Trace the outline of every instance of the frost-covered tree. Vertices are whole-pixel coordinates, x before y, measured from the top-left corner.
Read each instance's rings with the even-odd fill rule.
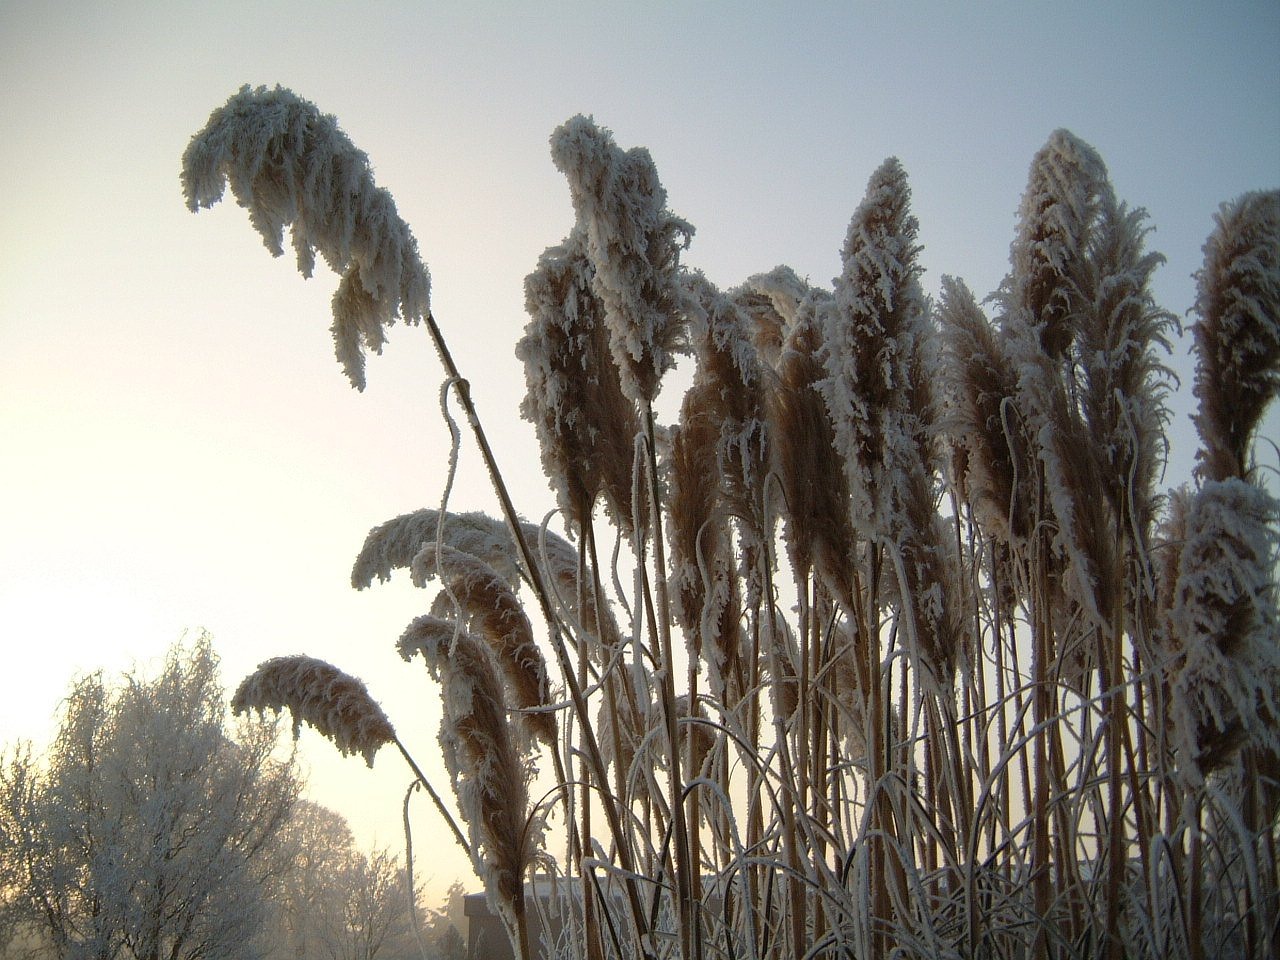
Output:
[[[422,918],[423,926],[423,938],[427,944],[429,960],[467,960],[467,945],[459,929],[466,929],[465,903],[466,889],[462,882],[456,881],[447,889],[445,900],[441,907],[428,910],[426,916]]]
[[[303,960],[373,960],[377,957],[409,957],[418,955],[411,925],[411,903],[406,872],[397,858],[382,850],[367,854],[357,849],[348,823],[340,814],[310,801],[300,801],[281,834],[281,852],[287,860],[275,896],[279,926],[276,955]]]
[[[357,852],[337,879],[344,894],[341,900],[341,928],[328,931],[334,960],[373,960],[377,957],[401,957],[414,956],[408,878],[398,858],[384,849],[367,855]]]
[[[274,725],[246,722],[229,730],[216,659],[207,636],[188,646],[174,646],[154,680],[132,671],[114,686],[97,673],[73,683],[52,748],[43,759],[24,746],[9,752],[0,764],[0,856],[7,885],[0,892],[0,943],[23,931],[36,931],[57,957],[114,960],[227,960],[261,956],[259,937],[265,917],[264,887],[281,868],[278,839],[300,787],[291,760],[276,760]]]
[[[319,955],[323,931],[329,924],[327,916],[337,911],[333,883],[355,852],[354,839],[347,821],[338,813],[311,801],[300,800],[281,832],[282,855],[287,858],[288,866],[282,873],[273,897],[276,902],[277,949],[290,958],[305,958]]]

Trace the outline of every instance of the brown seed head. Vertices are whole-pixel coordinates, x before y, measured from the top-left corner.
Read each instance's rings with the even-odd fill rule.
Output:
[[[488,564],[476,557],[442,543],[430,542],[423,546],[414,560],[412,570],[415,582],[421,587],[431,577],[440,577],[446,588],[433,612],[445,616],[452,614],[455,601],[460,608],[460,618],[467,628],[487,641],[510,689],[515,705],[523,710],[536,711],[522,714],[523,723],[535,737],[550,745],[555,741],[556,724],[553,713],[537,711],[552,701],[545,661],[534,639],[531,625],[513,590]]]
[[[232,709],[237,714],[252,710],[263,713],[269,708],[277,713],[286,708],[291,712],[295,739],[304,721],[335,743],[344,755],[360,753],[371,767],[378,748],[395,739],[394,730],[380,707],[370,696],[363,683],[323,661],[305,656],[284,656],[266,661],[240,685],[231,702]]]

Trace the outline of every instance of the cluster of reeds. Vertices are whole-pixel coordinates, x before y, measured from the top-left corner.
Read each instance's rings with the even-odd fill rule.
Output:
[[[532,956],[523,883],[535,865],[569,877],[568,923],[541,955],[596,958],[1005,957],[1264,957],[1280,948],[1280,635],[1276,611],[1277,501],[1261,487],[1251,453],[1261,414],[1280,388],[1280,192],[1251,194],[1223,207],[1207,246],[1194,327],[1201,448],[1198,486],[1160,495],[1171,377],[1163,362],[1177,324],[1149,291],[1160,256],[1145,249],[1145,214],[1117,200],[1097,152],[1067,131],[1056,131],[1033,160],[1005,280],[984,308],[960,280],[945,277],[936,302],[924,295],[906,171],[892,158],[875,171],[847,229],[841,273],[826,291],[779,267],[725,291],[679,262],[693,228],[671,212],[648,151],[619,149],[608,130],[577,116],[552,134],[552,159],[568,178],[577,224],[525,280],[530,321],[517,350],[529,377],[523,416],[535,425],[567,538],[519,518],[419,284],[378,278],[413,242],[331,121],[286,91],[242,90],[192,143],[185,178],[192,207],[213,202],[226,178],[275,252],[287,224],[301,255],[316,246],[379,307],[367,316],[426,321],[494,479],[502,519],[430,509],[373,528],[352,574],[358,588],[401,568],[442,590],[399,642],[406,658],[421,654],[445,692],[443,744],[469,833],[464,839],[521,956]],[[300,669],[294,689],[272,660],[236,696],[241,707],[287,706],[350,749],[372,749],[360,710],[316,704],[317,668]],[[679,355],[695,366],[675,424],[660,424],[653,401]],[[552,801],[531,805],[528,784],[537,758],[551,758]],[[334,212],[339,180],[355,206]]]

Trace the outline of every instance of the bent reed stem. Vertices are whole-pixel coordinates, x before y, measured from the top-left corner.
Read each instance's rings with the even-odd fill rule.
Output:
[[[457,824],[455,819],[432,786],[421,769],[398,737],[393,737],[392,741],[412,771],[417,780],[423,787],[450,829],[459,845],[467,852],[470,860],[472,856],[471,846]]]
[[[584,694],[578,682],[559,618],[554,609],[549,592],[542,578],[540,568],[522,532],[521,523],[470,395],[469,383],[459,371],[433,313],[427,312],[425,322],[432,342],[460,401],[482,456],[506,523],[542,612],[561,673],[579,719],[586,755],[598,783],[610,832],[614,839],[638,943],[647,943],[647,927],[636,883],[629,845],[616,806],[617,799],[607,788],[607,771],[596,739]]]

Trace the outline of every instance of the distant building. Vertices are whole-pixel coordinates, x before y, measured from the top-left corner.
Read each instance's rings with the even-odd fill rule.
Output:
[[[498,916],[490,912],[485,893],[474,893],[464,896],[464,907],[468,931],[467,957],[471,960],[513,960],[514,956],[504,925]]]
[[[566,919],[581,915],[581,908],[575,901],[580,900],[580,886],[574,881],[564,880],[557,882],[539,879],[535,885],[526,885],[529,942],[531,958],[542,960],[546,955],[543,950],[544,942],[556,942],[565,934],[564,925]],[[491,911],[484,892],[465,895],[464,907],[468,930],[468,960],[514,960],[514,954],[504,925],[500,917]],[[613,915],[622,916],[622,903],[620,897]]]

